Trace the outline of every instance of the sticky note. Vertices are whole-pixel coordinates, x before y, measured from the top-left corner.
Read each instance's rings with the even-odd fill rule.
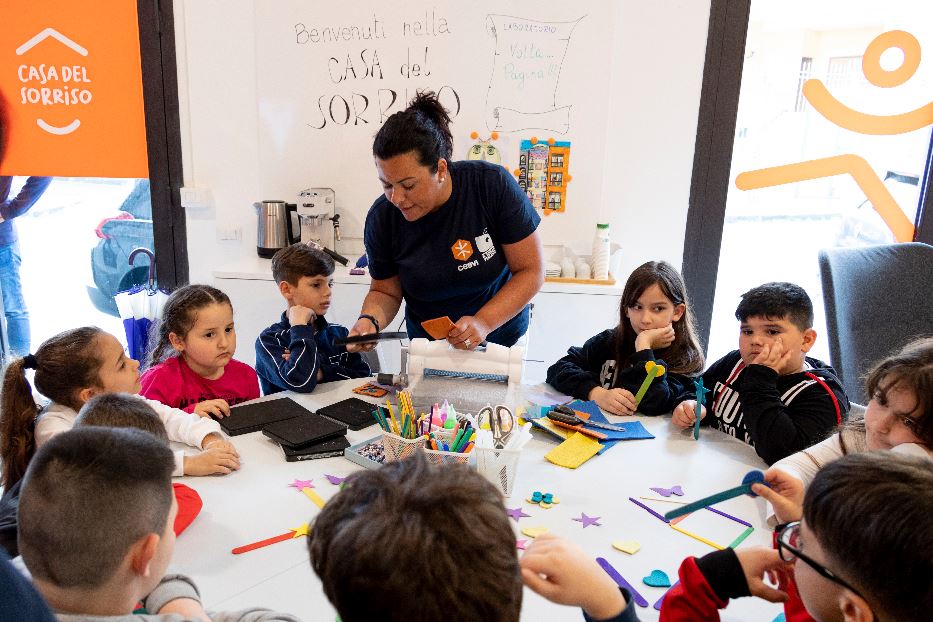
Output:
[[[569,468],[577,468],[598,453],[603,447],[600,443],[590,437],[577,432],[555,448],[548,452],[544,457],[549,461],[557,465]]]

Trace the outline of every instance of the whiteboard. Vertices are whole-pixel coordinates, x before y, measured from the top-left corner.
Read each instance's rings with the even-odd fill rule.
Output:
[[[487,139],[496,130],[503,165],[513,172],[518,166],[521,139],[571,141],[570,175],[565,213],[549,214],[539,230],[546,244],[590,244],[600,210],[609,103],[613,27],[615,23],[615,3],[596,0],[569,3],[514,1],[435,2],[373,2],[369,0],[338,3],[302,0],[254,1],[261,199],[282,198],[293,201],[303,187],[333,187],[344,236],[361,237],[366,212],[382,191],[373,166],[372,139],[387,117],[405,107],[418,88],[434,90],[451,113],[455,160],[464,158],[475,141],[470,138],[472,131]]]

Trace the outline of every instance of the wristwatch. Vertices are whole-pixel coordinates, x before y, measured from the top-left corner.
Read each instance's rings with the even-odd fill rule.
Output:
[[[380,332],[381,330],[380,326],[377,320],[372,315],[368,314],[361,314],[357,319],[367,319],[373,324],[376,329],[376,332]]]

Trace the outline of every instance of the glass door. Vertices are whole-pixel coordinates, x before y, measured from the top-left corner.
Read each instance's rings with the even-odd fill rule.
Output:
[[[737,347],[737,327],[733,313],[742,292],[767,281],[793,281],[806,289],[813,300],[818,334],[826,336],[817,254],[822,248],[912,241],[933,122],[933,3],[919,0],[895,0],[885,3],[828,0],[821,2],[752,0],[751,5],[708,351],[712,360]],[[828,361],[828,341],[819,338],[810,355]],[[927,48],[927,58],[920,62],[921,48]]]

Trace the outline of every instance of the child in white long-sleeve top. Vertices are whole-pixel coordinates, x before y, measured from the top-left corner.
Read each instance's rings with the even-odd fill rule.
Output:
[[[3,399],[0,411],[0,452],[3,462],[3,485],[9,488],[21,478],[34,451],[56,434],[71,429],[81,407],[94,396],[109,393],[137,394],[140,389],[139,363],[126,355],[119,340],[97,327],[83,327],[63,332],[47,340],[32,354],[12,362],[7,367],[3,383]],[[239,457],[233,445],[226,441],[215,421],[169,407],[152,400],[146,400],[159,416],[165,426],[169,439],[203,449],[198,455],[188,456],[182,451],[176,452],[175,475],[195,475],[226,474],[239,467]],[[38,391],[52,401],[40,412],[25,374],[27,369],[35,369],[34,382]]]
[[[348,336],[348,328],[327,322],[324,317],[330,306],[332,297],[334,262],[326,253],[302,243],[297,243],[278,251],[272,258],[273,277],[288,305],[279,322],[262,331],[256,342],[256,368],[264,394],[287,390],[302,393],[312,392],[318,383],[370,376],[371,370],[359,353],[349,353],[345,346],[334,345],[335,339]]]

